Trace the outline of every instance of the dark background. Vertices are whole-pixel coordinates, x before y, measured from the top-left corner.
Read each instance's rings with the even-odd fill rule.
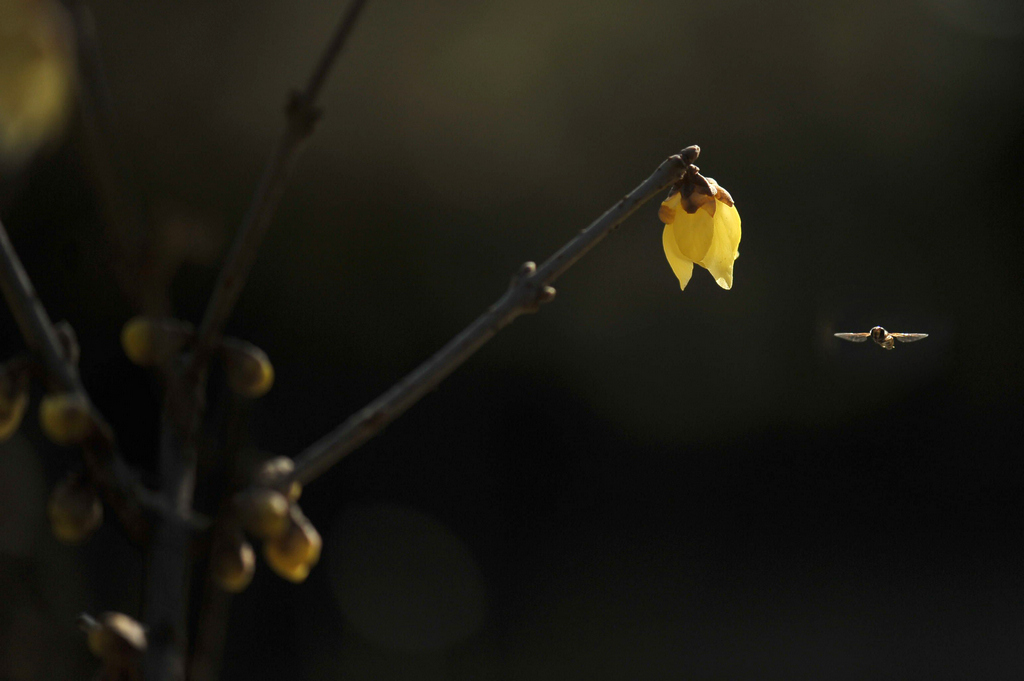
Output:
[[[699,268],[683,293],[664,259],[654,201],[559,281],[557,301],[506,329],[433,394],[306,490],[301,505],[325,538],[323,559],[304,586],[285,584],[260,563],[253,585],[233,601],[223,678],[231,679],[1022,678],[1024,659],[1022,280],[1024,13],[1016,0],[816,1],[461,2],[372,0],[323,95],[324,119],[301,160],[228,331],[264,347],[278,371],[274,389],[254,405],[225,408],[216,385],[208,449],[217,452],[228,412],[247,415],[245,446],[292,457],[414,367],[498,297],[521,261],[545,258],[683,146],[701,144],[700,167],[734,195],[745,226],[733,291],[723,291]],[[344,6],[323,0],[148,3],[96,0],[93,5],[121,146],[152,225],[177,224],[199,241],[173,281],[175,314],[197,322],[215,275],[217,254],[235,231],[279,128],[286,92],[302,83]],[[61,547],[45,530],[47,491],[78,454],[45,445],[32,415],[0,456],[0,637],[3,679],[85,678],[94,668],[73,620],[80,610],[139,612],[143,561],[111,520],[81,548]],[[53,318],[70,320],[81,338],[83,379],[137,466],[153,469],[158,397],[146,372],[129,364],[118,347],[119,326],[134,312],[115,277],[117,245],[104,227],[74,132],[1,192],[0,214]],[[835,331],[865,331],[875,324],[931,337],[891,352],[832,339]],[[23,348],[8,312],[1,312],[0,343],[5,357]]]

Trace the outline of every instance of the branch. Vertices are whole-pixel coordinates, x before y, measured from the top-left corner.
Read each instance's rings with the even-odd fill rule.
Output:
[[[117,123],[97,38],[94,17],[84,0],[64,0],[74,37],[77,72],[77,106],[85,163],[99,199],[99,207],[106,234],[116,252],[113,270],[123,293],[135,308],[145,307],[144,299],[148,288],[148,274],[144,270],[152,249],[152,236],[147,228],[145,210],[139,198],[138,188],[133,183],[125,151],[116,133]]]
[[[232,595],[214,581],[210,576],[206,577],[199,618],[196,626],[197,632],[188,677],[190,681],[216,681],[222,666],[224,645],[227,631]]]
[[[176,510],[176,516],[165,518],[156,535],[150,560],[149,582],[146,597],[146,621],[150,629],[150,642],[144,661],[144,676],[149,681],[178,681],[185,677],[186,624],[191,570],[191,534],[184,529],[182,520],[191,513],[196,471],[195,439],[204,409],[206,368],[255,260],[257,251],[281,198],[303,142],[309,137],[320,114],[315,105],[328,72],[340,53],[367,0],[353,0],[338,26],[303,91],[292,94],[287,109],[287,124],[265,168],[258,188],[219,275],[199,329],[191,354],[183,358],[183,367],[172,376],[166,394],[161,427],[160,463],[162,492],[166,502]]]
[[[255,260],[258,248],[265,235],[304,142],[310,136],[321,113],[316,104],[327,74],[341,52],[367,0],[353,0],[342,18],[303,91],[293,92],[286,109],[287,123],[265,168],[259,185],[216,283],[199,329],[197,341],[187,374],[199,374],[212,354],[227,319],[235,305]]]
[[[49,391],[75,393],[87,402],[95,429],[83,445],[84,457],[91,479],[101,491],[107,503],[115,512],[129,536],[138,542],[145,538],[149,526],[142,511],[162,509],[159,500],[139,482],[135,474],[122,459],[117,449],[112,429],[88,398],[74,364],[66,359],[63,345],[9,239],[2,222],[0,222],[0,286],[30,351],[38,358],[44,369]]]
[[[652,175],[553,255],[539,267],[528,261],[513,278],[508,289],[500,299],[435,354],[382,395],[348,419],[333,431],[309,447],[296,458],[294,478],[304,484],[310,482],[391,423],[462,364],[501,329],[521,314],[535,311],[540,304],[551,300],[556,293],[550,285],[645,202],[678,180],[690,169],[699,152],[699,147],[692,146],[665,160]]]

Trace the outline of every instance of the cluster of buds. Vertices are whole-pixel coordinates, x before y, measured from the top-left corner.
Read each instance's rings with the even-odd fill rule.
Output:
[[[276,457],[265,462],[258,467],[251,487],[239,493],[234,500],[234,509],[242,528],[251,536],[262,541],[264,559],[274,572],[283,578],[296,583],[303,582],[319,559],[322,545],[321,537],[297,504],[302,486],[291,478],[295,464],[287,457]],[[226,532],[215,541],[211,559],[211,569],[216,582],[227,591],[236,592],[245,588],[251,579],[254,566],[253,549],[238,532]]]
[[[218,528],[211,547],[210,568],[214,580],[226,591],[236,593],[245,589],[251,581],[255,570],[255,552],[241,530],[262,541],[267,561],[277,573],[295,582],[302,582],[319,557],[321,538],[295,503],[302,491],[299,483],[290,481],[294,466],[290,459],[280,458],[264,462],[257,471],[253,486],[238,494],[234,500],[233,519]],[[125,323],[121,333],[121,343],[127,358],[141,367],[163,366],[178,357],[195,342],[196,332],[192,325],[178,320],[136,317]],[[217,348],[217,356],[221,360],[228,386],[235,394],[252,399],[264,396],[274,384],[274,369],[266,353],[251,343],[231,338],[222,338]]]
[[[73,471],[57,484],[51,493],[47,506],[47,513],[53,534],[63,543],[75,545],[86,541],[103,521],[103,506],[95,489],[85,476]],[[64,446],[80,444],[90,437],[96,429],[94,414],[86,397],[78,391],[46,394],[39,404],[39,418],[43,433],[54,443]],[[16,357],[0,366],[0,441],[10,438],[20,426],[29,402],[29,388],[33,365],[27,357]],[[73,329],[65,322],[60,322],[55,327],[66,361],[77,363],[78,348]]]
[[[128,679],[135,681],[141,678],[140,669],[140,660],[147,647],[147,635],[145,627],[136,620],[122,613],[116,612],[106,612],[94,618],[86,614],[79,615],[79,626],[86,633],[89,650],[102,661],[102,670],[98,678],[104,681],[113,681]]]
[[[78,392],[59,392],[45,395],[40,402],[39,419],[43,433],[54,443],[63,446],[68,446],[82,443],[94,432],[95,423],[90,404],[85,396]],[[0,365],[0,442],[9,438],[19,429],[28,405],[31,365],[29,361],[19,357]]]
[[[63,543],[77,545],[87,540],[103,521],[103,507],[96,490],[84,476],[76,472],[71,472],[53,488],[47,506],[47,513],[53,534]],[[87,400],[78,393],[58,393],[44,396],[40,405],[40,420],[43,431],[50,440],[60,445],[72,445],[84,441],[93,431],[94,423]],[[29,400],[29,364],[23,361],[13,360],[0,367],[0,442],[14,435],[22,420]]]
[[[122,329],[121,341],[125,354],[133,363],[144,367],[159,366],[174,358],[195,339],[195,328],[190,324],[172,319],[159,319],[147,317],[135,317],[128,321]],[[252,344],[232,338],[223,338],[218,347],[218,354],[222,361],[230,389],[237,394],[249,398],[258,398],[267,393],[273,385],[274,369],[266,353]]]

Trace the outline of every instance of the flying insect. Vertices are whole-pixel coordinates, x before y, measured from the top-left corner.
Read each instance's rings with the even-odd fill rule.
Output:
[[[926,338],[929,334],[919,333],[891,333],[880,326],[875,326],[869,332],[863,333],[835,333],[834,336],[841,339],[856,342],[863,342],[870,339],[884,349],[889,350],[893,349],[897,340],[905,343],[914,342]]]

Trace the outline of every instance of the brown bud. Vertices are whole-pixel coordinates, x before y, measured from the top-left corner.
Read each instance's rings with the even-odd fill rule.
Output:
[[[714,179],[709,177],[710,178],[706,178],[708,183],[715,191],[714,195],[717,200],[729,206],[734,206],[735,204],[731,194],[717,183]]]

